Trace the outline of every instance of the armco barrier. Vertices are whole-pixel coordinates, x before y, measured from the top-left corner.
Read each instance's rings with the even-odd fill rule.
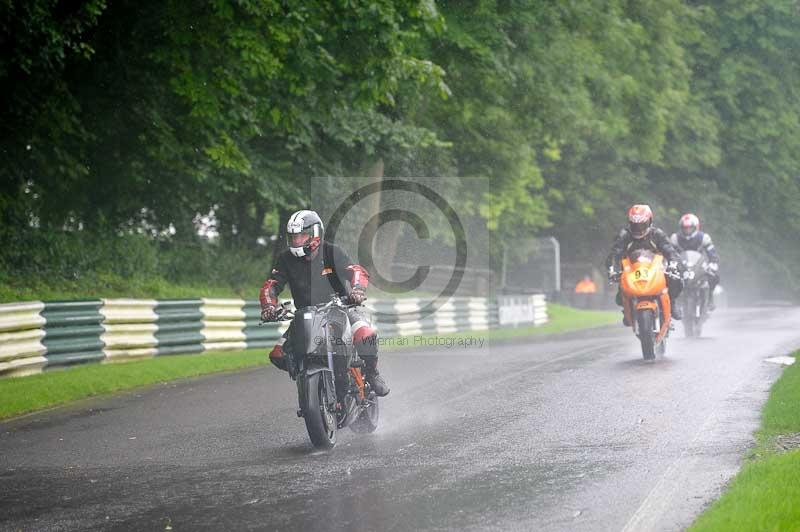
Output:
[[[496,303],[490,299],[473,297],[475,298],[453,298],[435,307],[435,312],[426,315],[419,312],[429,305],[430,300],[420,299],[378,300],[373,303],[368,300],[366,306],[371,313],[380,335],[386,337],[433,333],[446,333],[476,330],[484,330],[498,326]]]
[[[40,340],[44,337],[44,332],[41,327],[45,322],[40,313],[44,306],[41,302],[26,302],[0,305],[0,374],[11,374],[24,375],[38,372],[48,361],[43,357],[47,350]]]
[[[169,354],[185,354],[207,351],[271,347],[286,329],[289,322],[260,325],[259,302],[233,299],[148,300],[142,299],[100,299],[91,301],[0,303],[0,376],[22,376],[40,372],[44,369],[81,363],[122,361]],[[498,327],[500,311],[496,300],[476,297],[457,297],[438,305],[433,313],[423,312],[431,301],[426,299],[367,300],[366,308],[382,337],[483,330]],[[536,315],[531,322],[539,324],[547,320],[544,298],[540,296],[526,296],[535,298]],[[501,296],[500,305],[519,304]]]
[[[246,301],[239,299],[203,299],[201,310],[203,317],[203,327],[201,331],[203,338],[203,350],[246,349],[245,335],[243,331],[245,327],[245,313],[243,309]]]
[[[157,352],[157,341],[155,334],[158,328],[156,322],[157,316],[154,310],[157,303],[155,300],[114,299],[105,299],[100,311],[104,318],[102,324],[104,331],[100,338],[104,345],[103,351],[107,360],[126,359],[155,356]]]
[[[41,314],[44,319],[44,336],[43,343],[46,349],[47,366],[56,366],[87,362],[97,361],[105,359],[104,344],[101,338],[104,332],[102,324],[104,316],[99,312],[104,303],[100,300],[93,301],[57,302],[44,303]]]
[[[192,299],[188,300],[169,300],[157,301],[154,311],[157,317],[156,322],[158,326],[155,335],[157,342],[157,355],[194,353],[203,351],[204,336],[202,334],[204,316],[200,309],[204,302],[200,299]]]

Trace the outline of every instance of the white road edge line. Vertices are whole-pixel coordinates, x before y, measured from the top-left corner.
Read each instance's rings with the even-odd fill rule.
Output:
[[[681,453],[666,470],[622,530],[622,532],[642,531],[655,530],[654,523],[663,515],[668,504],[672,499],[679,486],[679,481],[683,475],[672,478],[678,470],[696,441],[708,431],[713,422],[719,421],[718,416],[719,406],[717,406],[706,419],[690,442],[686,445]],[[725,399],[740,389],[746,379],[741,379],[734,387],[732,392]],[[692,464],[698,460],[696,456],[691,461],[684,465]],[[668,481],[672,481],[672,485],[664,489]],[[643,525],[643,521],[649,518],[650,522]],[[725,403],[724,399],[720,404]]]

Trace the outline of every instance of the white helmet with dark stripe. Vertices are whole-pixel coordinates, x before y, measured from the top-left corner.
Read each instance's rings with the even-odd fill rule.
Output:
[[[691,213],[686,213],[680,218],[679,223],[681,231],[684,237],[688,239],[696,236],[698,232],[700,227],[700,223],[699,218],[695,215]]]
[[[306,257],[311,255],[320,245],[324,235],[324,228],[321,220],[319,216],[315,211],[305,210],[301,210],[294,213],[289,219],[286,227],[287,245],[294,256],[299,257]]]

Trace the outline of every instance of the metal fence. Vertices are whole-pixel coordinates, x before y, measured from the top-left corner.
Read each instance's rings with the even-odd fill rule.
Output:
[[[43,369],[89,362],[108,362],[171,354],[186,354],[206,351],[253,348],[271,346],[287,327],[286,323],[259,326],[260,310],[258,302],[235,299],[145,300],[140,299],[104,299],[89,301],[16,303],[0,305],[0,375],[20,376],[39,372]]]
[[[0,305],[0,376],[20,376],[34,374],[46,369],[93,362],[103,363],[172,354],[185,354],[212,351],[271,347],[288,326],[288,322],[272,323],[259,326],[260,308],[258,301],[231,299],[146,300],[141,299],[100,299],[89,301],[12,303]],[[455,297],[438,305],[434,313],[424,311],[433,299],[367,300],[367,311],[374,315],[379,335],[388,337],[484,330],[500,326],[500,312],[498,300],[478,297]],[[543,324],[547,317],[540,312],[529,323]],[[501,298],[500,307],[506,304]]]
[[[513,248],[504,248],[501,281],[502,291],[507,294],[519,294],[542,293],[551,294],[559,292],[561,288],[560,246],[558,240],[553,237],[524,239]]]

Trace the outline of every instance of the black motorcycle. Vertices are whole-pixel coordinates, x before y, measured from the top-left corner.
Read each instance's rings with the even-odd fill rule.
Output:
[[[709,282],[709,266],[706,256],[698,251],[686,250],[681,253],[685,265],[683,299],[683,324],[686,337],[701,337],[703,325],[709,316],[708,305],[710,287]]]
[[[291,346],[283,346],[290,376],[297,384],[299,407],[296,415],[303,417],[312,443],[315,447],[329,449],[336,444],[337,430],[348,426],[357,433],[370,433],[376,430],[379,416],[378,398],[362,375],[363,361],[357,354],[352,339],[351,325],[346,310],[350,307],[335,293],[329,302],[292,311],[289,302],[283,304],[276,321],[294,320]]]

